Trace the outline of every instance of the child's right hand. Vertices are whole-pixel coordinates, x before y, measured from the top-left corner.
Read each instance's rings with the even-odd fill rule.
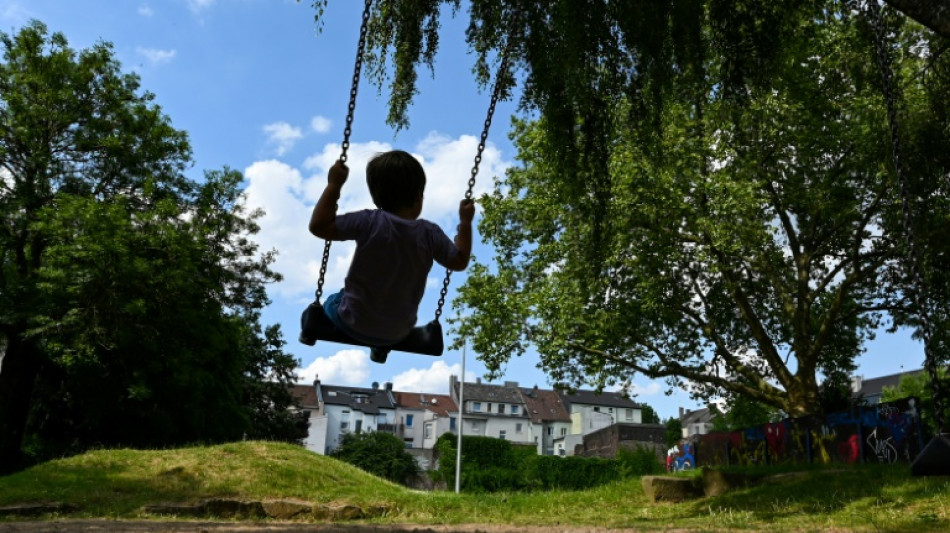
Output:
[[[459,209],[459,213],[460,221],[464,223],[471,223],[474,217],[475,211],[475,204],[474,200],[470,199],[463,199],[460,204]]]
[[[348,177],[349,171],[348,167],[339,159],[330,169],[328,175],[328,183],[332,185],[341,186],[345,183]]]

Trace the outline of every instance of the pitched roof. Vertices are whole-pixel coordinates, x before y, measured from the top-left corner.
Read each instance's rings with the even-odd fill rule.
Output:
[[[517,384],[504,386],[487,384],[464,382],[464,397],[465,401],[479,401],[514,404],[522,404],[523,401]]]
[[[290,390],[291,394],[295,400],[297,405],[303,408],[317,408],[319,404],[316,393],[316,387],[313,385],[295,384],[290,386]]]
[[[558,392],[565,406],[569,409],[572,404],[578,404],[600,406],[623,408],[640,408],[640,405],[635,402],[621,393],[605,391],[599,392],[587,390],[577,390],[571,393],[563,391]]]
[[[426,410],[434,413],[439,416],[447,416],[449,412],[458,412],[457,406],[449,395],[445,395],[422,393],[398,392],[392,392],[397,406],[402,408]]]
[[[370,414],[378,414],[380,409],[395,409],[395,404],[390,390],[375,388],[364,388],[326,385],[320,384],[319,389],[320,400],[326,405],[341,405]]]
[[[702,408],[695,410],[686,412],[680,416],[680,422],[684,427],[690,424],[711,423],[713,419],[718,414],[709,408]]]
[[[532,389],[520,389],[521,395],[525,405],[526,410],[533,423],[541,423],[546,421],[550,422],[554,421],[571,422],[570,414],[556,391],[540,389],[536,387]]]
[[[897,387],[902,377],[906,375],[911,376],[923,373],[925,369],[919,369],[911,371],[882,376],[868,379],[861,379],[860,384],[860,389],[853,393],[855,398],[881,396],[884,387]]]

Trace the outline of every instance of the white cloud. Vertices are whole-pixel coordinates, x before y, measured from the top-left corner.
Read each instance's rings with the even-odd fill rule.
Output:
[[[304,136],[301,129],[282,121],[263,126],[263,130],[268,136],[267,143],[276,146],[276,152],[278,156],[282,156],[291,150],[296,142]]]
[[[143,57],[152,65],[166,64],[170,62],[177,54],[176,50],[165,50],[153,48],[148,48],[138,47],[136,50],[137,54]]]
[[[654,396],[665,391],[664,385],[655,381],[651,381],[644,385],[633,383],[630,390],[633,395],[638,396]]]
[[[146,4],[142,4],[138,9],[138,14],[145,17],[151,17],[154,15],[154,11],[151,7]]]
[[[196,13],[201,11],[209,7],[214,4],[215,0],[188,0],[188,5],[191,10]]]
[[[461,375],[461,364],[447,365],[444,360],[436,360],[427,368],[420,369],[416,368],[410,369],[393,377],[392,381],[394,390],[405,392],[423,392],[435,394],[448,394],[449,379],[451,375]],[[470,382],[475,380],[475,374],[467,371],[465,380]]]
[[[312,130],[318,133],[323,134],[329,132],[332,126],[332,122],[328,119],[322,116],[315,116],[311,121],[311,126]]]
[[[12,22],[16,25],[19,25],[27,21],[32,18],[36,18],[38,17],[25,7],[16,2],[12,2],[0,9],[0,19]]]
[[[322,383],[331,383],[335,385],[351,385],[362,386],[369,376],[369,356],[368,351],[357,349],[346,349],[338,352],[334,355],[326,358],[317,358],[305,368],[297,368],[298,383],[312,383],[318,376]]]
[[[283,281],[271,287],[271,292],[299,304],[311,299],[318,277],[324,242],[309,234],[307,226],[314,204],[325,187],[327,171],[340,156],[340,144],[331,143],[324,146],[323,150],[307,158],[300,170],[277,160],[257,161],[246,169],[246,201],[249,208],[265,210],[265,216],[258,220],[260,231],[256,238],[262,250],[276,249],[279,253],[273,269],[285,276]],[[449,138],[431,133],[418,147],[417,155],[422,161],[428,177],[423,216],[438,224],[452,237],[457,223],[458,203],[464,195],[477,142],[473,137]],[[387,143],[375,142],[351,144],[348,154],[349,178],[339,201],[340,213],[374,207],[365,183],[365,165],[373,155],[392,149]],[[336,242],[332,246],[325,282],[325,295],[341,289],[354,249],[353,242]],[[481,179],[476,191],[489,190],[492,176],[503,172],[505,167],[497,150],[490,146],[483,157]],[[432,281],[437,285],[444,273],[433,268]]]

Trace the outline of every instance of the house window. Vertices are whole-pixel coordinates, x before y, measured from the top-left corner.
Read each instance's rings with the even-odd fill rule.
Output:
[[[480,412],[481,410],[482,405],[481,402],[473,402],[472,406],[472,410],[476,412]]]
[[[413,427],[413,423],[414,415],[412,414],[407,414],[406,417],[406,427]]]
[[[506,431],[504,430],[500,430],[499,434],[499,438],[502,440],[506,440]]]
[[[360,433],[362,429],[362,420],[356,420],[355,423],[355,431],[356,433]]]
[[[424,438],[426,439],[430,439],[432,435],[432,428],[431,424],[426,424],[424,428]]]
[[[498,413],[500,414],[504,414],[505,412],[505,405],[503,404],[499,404],[498,407]]]
[[[492,405],[491,403],[487,403],[486,406],[486,412],[491,413],[491,409]]]
[[[596,412],[600,412],[600,407],[598,406],[596,406],[592,409]]]
[[[340,422],[340,428],[342,431],[346,431],[347,430],[349,426],[349,422],[345,420]]]
[[[449,420],[450,430],[455,430],[456,428],[456,418],[451,416]]]
[[[561,428],[561,433],[560,431],[561,436],[566,436],[567,434],[567,429],[565,428]]]
[[[547,429],[547,433],[549,436],[553,435],[553,427],[550,427],[550,425]]]
[[[512,405],[510,410],[512,415],[517,415],[519,412],[519,406],[517,405]]]
[[[633,409],[629,409],[629,408],[625,410],[625,416],[626,420],[633,420]]]
[[[516,423],[515,429],[516,433],[522,433],[522,423]]]

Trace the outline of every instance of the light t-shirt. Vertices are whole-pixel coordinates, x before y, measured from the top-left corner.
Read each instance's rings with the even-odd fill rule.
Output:
[[[370,337],[396,342],[404,338],[416,324],[418,307],[424,292],[427,277],[434,261],[445,266],[458,255],[459,250],[440,227],[424,219],[407,220],[380,209],[359,211],[337,215],[335,222],[338,240],[356,240],[357,247],[345,281],[344,293],[338,309],[339,317],[356,332]]]

